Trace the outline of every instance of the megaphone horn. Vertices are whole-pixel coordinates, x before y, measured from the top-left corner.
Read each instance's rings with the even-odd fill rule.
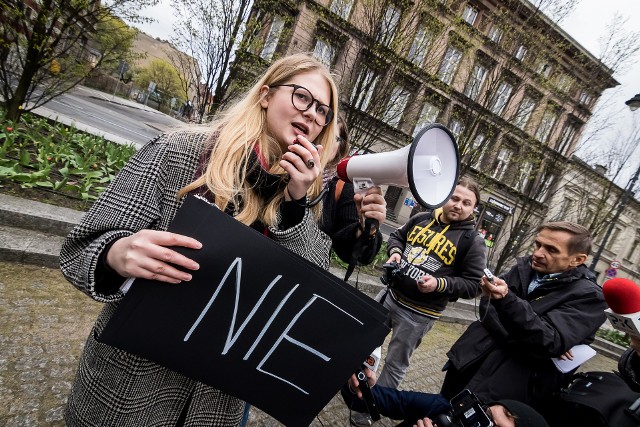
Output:
[[[342,159],[337,166],[337,174],[340,179],[353,183],[356,191],[365,191],[372,186],[391,185],[402,187],[409,187],[416,200],[426,208],[436,208],[443,205],[450,197],[454,190],[458,180],[459,168],[459,153],[457,144],[453,135],[446,127],[440,124],[431,124],[419,132],[411,144],[400,149],[388,152],[358,155]]]

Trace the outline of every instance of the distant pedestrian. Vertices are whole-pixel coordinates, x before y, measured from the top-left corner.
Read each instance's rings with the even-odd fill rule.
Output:
[[[308,260],[324,267],[328,267],[329,239],[319,230],[320,206],[308,207],[307,200],[319,196],[322,185],[322,172],[336,143],[337,89],[329,72],[321,63],[307,55],[297,54],[276,61],[242,99],[212,126],[179,131],[157,137],[139,150],[65,240],[60,256],[62,272],[70,282],[96,300],[107,303],[88,338],[66,407],[65,420],[68,426],[236,426],[241,420],[244,402],[221,391],[176,373],[143,358],[101,343],[97,339],[123,297],[123,284],[130,278],[146,278],[180,286],[191,279],[190,271],[200,268],[195,262],[169,248],[175,245],[196,250],[202,246],[195,239],[165,231],[188,193],[199,194],[242,223],[251,227]]]

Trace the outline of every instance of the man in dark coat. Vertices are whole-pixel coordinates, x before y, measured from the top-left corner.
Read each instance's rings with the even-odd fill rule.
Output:
[[[480,320],[473,322],[447,353],[449,360],[445,366],[446,374],[441,393],[449,399],[465,388],[471,389],[483,400],[514,399],[526,403],[543,412],[546,400],[561,387],[569,374],[562,374],[552,362],[552,357],[559,357],[576,345],[592,343],[597,330],[606,319],[603,310],[607,307],[600,287],[596,283],[594,274],[583,264],[591,249],[592,238],[588,230],[581,226],[570,222],[553,222],[540,225],[535,241],[535,250],[531,256],[518,259],[516,264],[502,279],[496,278],[491,282],[485,276],[481,280],[483,296],[480,303]]]

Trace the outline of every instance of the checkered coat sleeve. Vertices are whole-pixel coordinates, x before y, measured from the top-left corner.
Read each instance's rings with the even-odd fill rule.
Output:
[[[225,426],[238,425],[245,403],[216,389],[192,380],[140,357],[96,341],[124,294],[117,290],[109,295],[96,291],[96,272],[101,253],[111,242],[144,229],[166,230],[181,204],[176,198],[177,191],[193,180],[199,158],[210,137],[208,132],[183,130],[161,136],[149,142],[136,153],[64,241],[60,256],[61,269],[66,278],[76,287],[98,301],[107,302],[88,338],[72,388],[65,414],[65,420],[69,426],[175,426],[181,418],[186,426]],[[301,223],[287,230],[271,230],[272,239],[305,258],[324,267],[328,264],[330,241],[321,230],[308,210]]]

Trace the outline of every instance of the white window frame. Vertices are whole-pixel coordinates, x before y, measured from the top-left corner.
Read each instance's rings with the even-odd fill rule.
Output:
[[[513,124],[522,130],[524,130],[531,116],[537,105],[536,101],[532,97],[525,95],[522,100],[519,106],[516,114],[513,120]]]
[[[483,147],[481,147],[487,137],[481,132],[476,134],[476,136],[472,142],[472,144],[471,149],[476,150],[482,150],[475,161],[473,163],[473,167],[477,167],[479,166],[484,153],[483,152]]]
[[[460,138],[460,137],[464,131],[464,126],[461,121],[455,118],[452,118],[449,124],[449,129],[456,139],[456,140]]]
[[[363,111],[367,110],[379,78],[379,76],[372,70],[365,68],[361,72],[358,78],[357,82],[364,81],[364,92],[356,93],[358,85],[355,85],[352,91],[351,98],[351,105]]]
[[[464,9],[462,15],[462,19],[467,23],[472,26],[473,26],[479,14],[479,13],[478,9],[468,4],[467,4]]]
[[[439,69],[437,75],[442,82],[449,85],[452,81],[458,66],[461,60],[462,56],[462,52],[454,47],[448,47],[447,51],[446,51]]]
[[[270,61],[276,49],[281,35],[283,30],[285,21],[282,17],[278,15],[274,15],[273,19],[262,50],[259,56],[263,59]]]
[[[525,161],[523,166],[520,168],[520,172],[516,184],[516,189],[521,193],[525,191],[527,186],[529,183],[530,174],[531,176],[533,169],[533,163]]]
[[[330,7],[330,11],[336,14],[345,20],[348,20],[350,13],[354,3],[354,0],[333,0]]]
[[[584,105],[587,106],[591,103],[591,96],[585,89],[581,90],[579,98],[579,102]]]
[[[420,66],[424,60],[426,56],[427,52],[432,40],[433,36],[427,29],[425,26],[420,26],[416,32],[416,34],[408,53],[407,57],[409,61],[410,61],[416,65]]]
[[[318,38],[313,52],[313,56],[326,66],[327,68],[331,68],[336,52],[336,50],[334,46],[322,38]]]
[[[423,129],[428,125],[432,123],[435,123],[440,113],[440,109],[435,105],[428,102],[425,102],[422,109],[417,123],[414,129],[412,137],[414,137]]]
[[[488,38],[492,41],[497,44],[501,41],[503,34],[503,30],[497,25],[493,25],[488,34]]]
[[[481,88],[488,73],[488,69],[481,64],[475,64],[472,71],[469,75],[469,79],[466,86],[465,85],[464,94],[472,100],[476,100]]]
[[[547,109],[544,114],[542,118],[534,136],[542,143],[546,143],[553,127],[557,119],[558,114],[551,109]]]
[[[507,170],[512,153],[511,149],[505,148],[501,148],[498,153],[496,157],[494,167],[492,173],[492,178],[497,180],[501,180],[504,176]]]
[[[499,115],[503,112],[511,96],[511,92],[513,91],[513,85],[512,85],[506,81],[502,81],[499,86],[493,99],[490,109],[494,114]]]
[[[399,86],[395,86],[388,101],[382,120],[391,126],[395,127],[399,124],[409,100],[410,92]]]
[[[390,46],[393,39],[400,20],[401,10],[397,7],[393,5],[390,5],[385,12],[380,27],[380,32],[381,36],[380,43],[388,47]]]
[[[570,147],[571,143],[577,132],[576,126],[572,124],[566,124],[563,129],[557,145],[558,149],[556,150],[562,154],[566,154],[565,151]]]
[[[526,46],[524,45],[519,45],[517,49],[516,49],[514,53],[514,57],[518,60],[522,62],[524,59],[528,51]]]

